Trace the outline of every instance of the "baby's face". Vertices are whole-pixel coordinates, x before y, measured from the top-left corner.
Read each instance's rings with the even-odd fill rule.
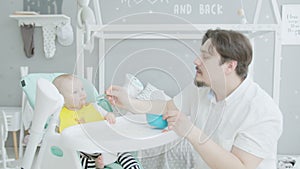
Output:
[[[80,79],[74,78],[73,80],[67,79],[64,84],[63,87],[64,89],[62,90],[63,92],[64,97],[65,101],[65,106],[69,109],[73,110],[75,109],[77,110],[81,108],[86,104],[86,93],[85,91],[82,83]]]

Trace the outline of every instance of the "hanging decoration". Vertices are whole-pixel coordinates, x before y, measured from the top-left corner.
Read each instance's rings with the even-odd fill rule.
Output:
[[[241,9],[240,7],[237,12],[240,17],[241,17],[241,22],[240,20],[241,24],[247,24],[248,23],[245,13],[243,2],[243,0],[240,0],[241,5]]]

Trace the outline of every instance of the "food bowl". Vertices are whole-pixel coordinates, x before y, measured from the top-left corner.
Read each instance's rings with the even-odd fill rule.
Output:
[[[168,125],[167,121],[163,119],[163,115],[159,114],[153,114],[147,113],[146,115],[147,123],[151,126],[158,129],[163,129],[167,127]]]

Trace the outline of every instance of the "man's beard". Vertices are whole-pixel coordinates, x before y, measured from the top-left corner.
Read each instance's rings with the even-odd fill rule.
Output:
[[[206,83],[202,81],[198,81],[195,76],[194,80],[194,84],[198,87],[207,87],[207,84]]]

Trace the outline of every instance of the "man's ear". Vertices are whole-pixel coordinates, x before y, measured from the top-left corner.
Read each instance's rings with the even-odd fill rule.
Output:
[[[237,66],[238,62],[234,60],[229,60],[231,61],[228,61],[224,64],[226,64],[226,68],[225,73],[227,74],[231,74],[229,73],[235,72],[235,70]]]

